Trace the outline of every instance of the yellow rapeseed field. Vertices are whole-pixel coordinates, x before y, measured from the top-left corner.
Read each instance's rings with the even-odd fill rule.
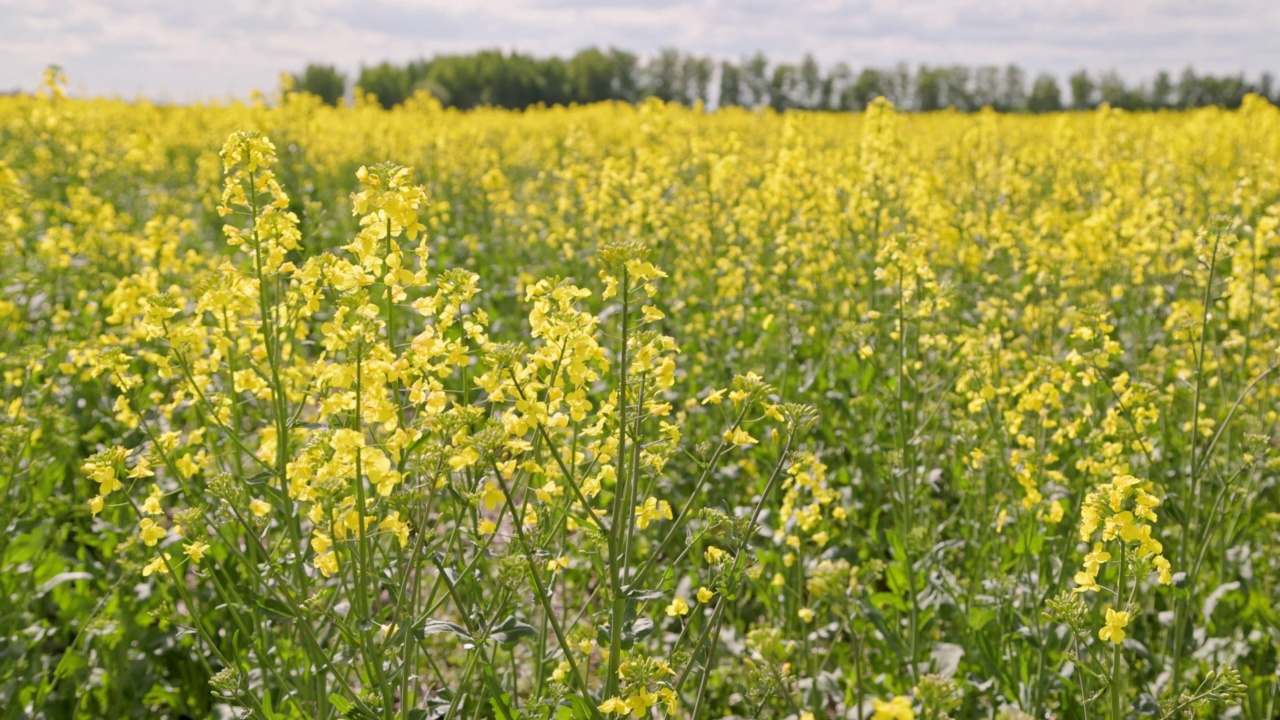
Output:
[[[1252,95],[1239,111],[1019,115],[897,112],[882,99],[861,114],[706,111],[659,104],[448,112],[425,94],[389,112],[367,96],[335,109],[304,93],[190,107],[68,97],[53,71],[38,94],[0,98],[0,581],[0,718],[790,718],[1273,718],[1280,709],[1280,455],[1276,455],[1280,357],[1280,110]]]

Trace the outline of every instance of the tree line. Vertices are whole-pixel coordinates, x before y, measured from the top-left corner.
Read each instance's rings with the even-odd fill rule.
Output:
[[[1105,102],[1120,109],[1181,109],[1205,106],[1238,107],[1248,92],[1280,100],[1270,73],[1251,81],[1242,74],[1226,75],[1199,74],[1189,66],[1176,76],[1165,70],[1138,84],[1128,84],[1115,70],[1099,73],[1081,70],[1069,76],[1064,89],[1056,76],[1043,72],[1032,78],[1017,65],[999,66],[928,65],[854,69],[844,62],[824,69],[810,54],[798,63],[771,63],[762,52],[734,63],[668,49],[646,59],[625,50],[588,48],[567,59],[488,50],[467,54],[438,55],[398,65],[387,62],[362,68],[353,82],[333,65],[312,64],[292,79],[293,90],[313,93],[331,105],[341,103],[350,87],[376,95],[381,106],[393,108],[421,89],[429,92],[445,106],[466,109],[484,106],[520,109],[532,106],[610,101],[638,102],[650,97],[691,106],[700,103],[710,107],[736,106],[839,111],[858,111],[881,95],[903,110],[928,111],[953,107],[966,113],[988,106],[1000,111],[1041,113],[1070,109],[1087,110]]]

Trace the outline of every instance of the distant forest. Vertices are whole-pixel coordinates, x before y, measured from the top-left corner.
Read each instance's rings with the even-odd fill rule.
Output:
[[[650,97],[691,106],[699,102],[708,107],[736,106],[839,111],[859,111],[879,95],[887,98],[902,110],[929,111],[953,107],[966,113],[989,106],[999,111],[1035,113],[1094,108],[1103,102],[1122,109],[1177,109],[1215,105],[1230,108],[1237,107],[1248,92],[1278,100],[1270,73],[1251,81],[1242,74],[1217,76],[1198,73],[1189,67],[1175,75],[1165,70],[1137,85],[1127,84],[1116,71],[1091,73],[1082,69],[1068,77],[1065,89],[1054,75],[1044,72],[1032,78],[1017,65],[968,67],[900,64],[891,68],[868,67],[856,70],[844,62],[824,69],[811,55],[798,64],[771,63],[762,52],[740,62],[722,61],[669,49],[647,59],[623,50],[589,48],[565,59],[491,50],[459,55],[440,55],[399,65],[387,63],[362,68],[354,82],[332,65],[313,64],[293,77],[293,89],[315,94],[331,105],[340,103],[352,87],[376,95],[383,107],[395,107],[419,90],[427,90],[445,106],[465,109],[486,106],[520,109],[532,106],[609,101],[638,102]]]

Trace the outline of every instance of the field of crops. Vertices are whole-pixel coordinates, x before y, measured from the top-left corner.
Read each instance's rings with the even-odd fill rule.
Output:
[[[791,718],[1276,718],[1280,651],[1280,383],[1280,110],[1253,96],[1237,111],[903,115],[882,101],[860,114],[699,111],[660,103],[457,113],[421,96],[390,112],[367,100],[335,109],[301,93],[231,105],[171,106],[68,98],[53,75],[39,95],[0,97],[0,718]]]

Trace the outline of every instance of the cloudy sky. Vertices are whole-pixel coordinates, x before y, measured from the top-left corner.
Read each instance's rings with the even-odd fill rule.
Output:
[[[797,60],[809,51],[825,64],[843,60],[855,67],[909,63],[1020,64],[1030,72],[1047,71],[1064,75],[1082,67],[1098,70],[1115,69],[1134,80],[1162,68],[1179,69],[1187,64],[1211,72],[1280,72],[1280,2],[1269,0],[623,0],[222,0],[214,3],[179,0],[0,0],[0,89],[33,88],[46,64],[63,65],[77,94],[136,96],[182,101],[246,95],[253,88],[275,88],[279,71],[299,69],[310,61],[324,61],[355,72],[363,64],[494,47],[540,54],[569,54],[586,46],[616,46],[645,55],[669,46],[722,58],[738,58],[762,49],[772,60]]]

